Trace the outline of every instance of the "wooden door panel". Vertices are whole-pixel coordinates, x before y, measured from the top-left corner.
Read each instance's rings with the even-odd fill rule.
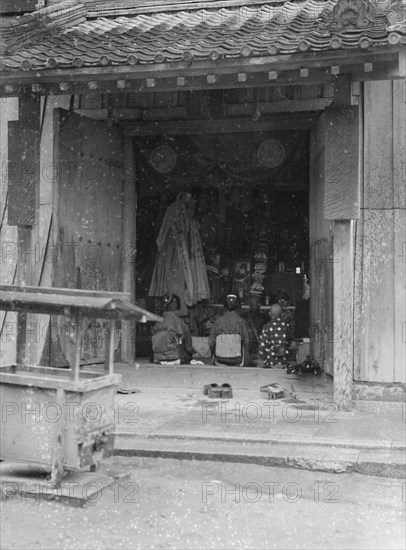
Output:
[[[58,180],[57,221],[58,260],[54,274],[54,286],[95,290],[122,291],[122,265],[121,258],[122,238],[123,186],[123,159],[122,138],[119,130],[99,121],[80,116],[58,108],[56,115],[56,157]],[[86,362],[98,362],[104,360],[104,339],[106,324],[102,319],[86,322],[82,351],[82,360]],[[70,352],[69,329],[61,331],[61,345],[68,356]]]

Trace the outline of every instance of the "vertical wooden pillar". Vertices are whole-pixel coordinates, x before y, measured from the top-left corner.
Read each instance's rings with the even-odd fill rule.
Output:
[[[132,139],[126,135],[123,139],[124,149],[124,174],[123,197],[123,228],[122,287],[123,292],[130,292],[133,299],[135,298],[135,280],[136,240],[136,211],[137,205],[135,160]],[[130,362],[135,359],[135,321],[122,320],[121,351],[121,360]]]
[[[324,218],[333,222],[333,256],[331,260],[333,264],[333,330],[331,334],[333,341],[334,389],[334,401],[340,410],[349,410],[352,406],[352,391],[354,372],[354,229],[361,213],[362,143],[363,123],[361,105],[353,105],[351,94],[351,82],[347,79],[338,79],[335,88],[333,104],[325,112],[325,126],[326,130],[324,138],[325,147],[324,170],[325,187],[324,196]]]
[[[352,393],[354,350],[353,317],[353,308],[354,268],[353,263],[354,251],[353,232],[354,222],[350,220],[334,221],[334,332],[334,401],[340,410],[350,410],[352,406]]]
[[[33,285],[33,262],[31,256],[32,247],[35,243],[32,236],[33,230],[30,226],[18,226],[17,231],[17,249],[18,253],[17,260],[17,284],[21,286]],[[30,363],[33,355],[32,344],[32,338],[37,338],[34,329],[34,335],[30,329],[27,339],[28,317],[26,313],[18,313],[17,318],[17,347],[16,360],[18,364],[25,364]],[[32,322],[31,325],[35,329],[35,327]]]
[[[10,162],[9,179],[9,209],[8,224],[17,226],[18,236],[17,283],[23,286],[37,285],[38,245],[36,235],[39,207],[39,172],[40,138],[40,98],[29,93],[24,93],[19,98],[19,118],[18,122],[9,123],[9,158]],[[17,350],[17,362],[29,363],[35,361],[38,343],[39,331],[35,320],[24,314],[19,314],[18,319]]]
[[[406,143],[406,85],[403,80],[393,81],[393,159],[394,163],[393,172],[394,198],[394,303],[395,307],[394,324],[394,381],[406,383],[406,253],[406,161],[405,157]],[[405,55],[403,51],[403,59],[406,64]]]

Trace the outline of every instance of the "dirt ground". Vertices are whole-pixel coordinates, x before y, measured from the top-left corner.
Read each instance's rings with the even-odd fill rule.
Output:
[[[405,548],[405,511],[406,489],[404,481],[345,474],[328,474],[299,470],[226,463],[114,457],[106,465],[130,474],[127,478],[93,495],[94,502],[81,507],[59,502],[37,501],[31,498],[23,499],[17,495],[3,500],[1,504],[1,546],[2,550],[69,549],[218,549],[392,549]]]

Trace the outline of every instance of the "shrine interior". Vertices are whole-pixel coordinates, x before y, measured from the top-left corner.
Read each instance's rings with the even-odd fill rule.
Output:
[[[209,286],[209,297],[182,308],[181,317],[187,322],[193,337],[207,337],[214,318],[222,312],[224,299],[227,293],[233,292],[240,298],[242,312],[248,310],[251,296],[255,294],[260,297],[262,311],[267,314],[272,303],[282,300],[285,309],[290,312],[294,338],[308,341],[310,334],[309,308],[309,152],[310,132],[293,130],[186,135],[135,137],[134,148],[137,183],[136,302],[159,315],[162,310],[161,296],[155,294],[151,284],[158,257],[157,241],[168,207],[181,197],[190,194],[194,204],[194,215],[197,220]],[[136,357],[152,358],[150,324],[137,327],[136,344]]]

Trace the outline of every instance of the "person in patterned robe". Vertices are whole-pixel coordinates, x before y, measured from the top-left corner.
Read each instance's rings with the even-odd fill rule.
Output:
[[[289,340],[288,337],[289,326],[281,317],[283,309],[280,304],[274,303],[270,309],[270,321],[264,325],[260,338],[259,349],[259,357],[264,360],[263,368],[272,368],[276,367],[285,368],[287,365]]]

